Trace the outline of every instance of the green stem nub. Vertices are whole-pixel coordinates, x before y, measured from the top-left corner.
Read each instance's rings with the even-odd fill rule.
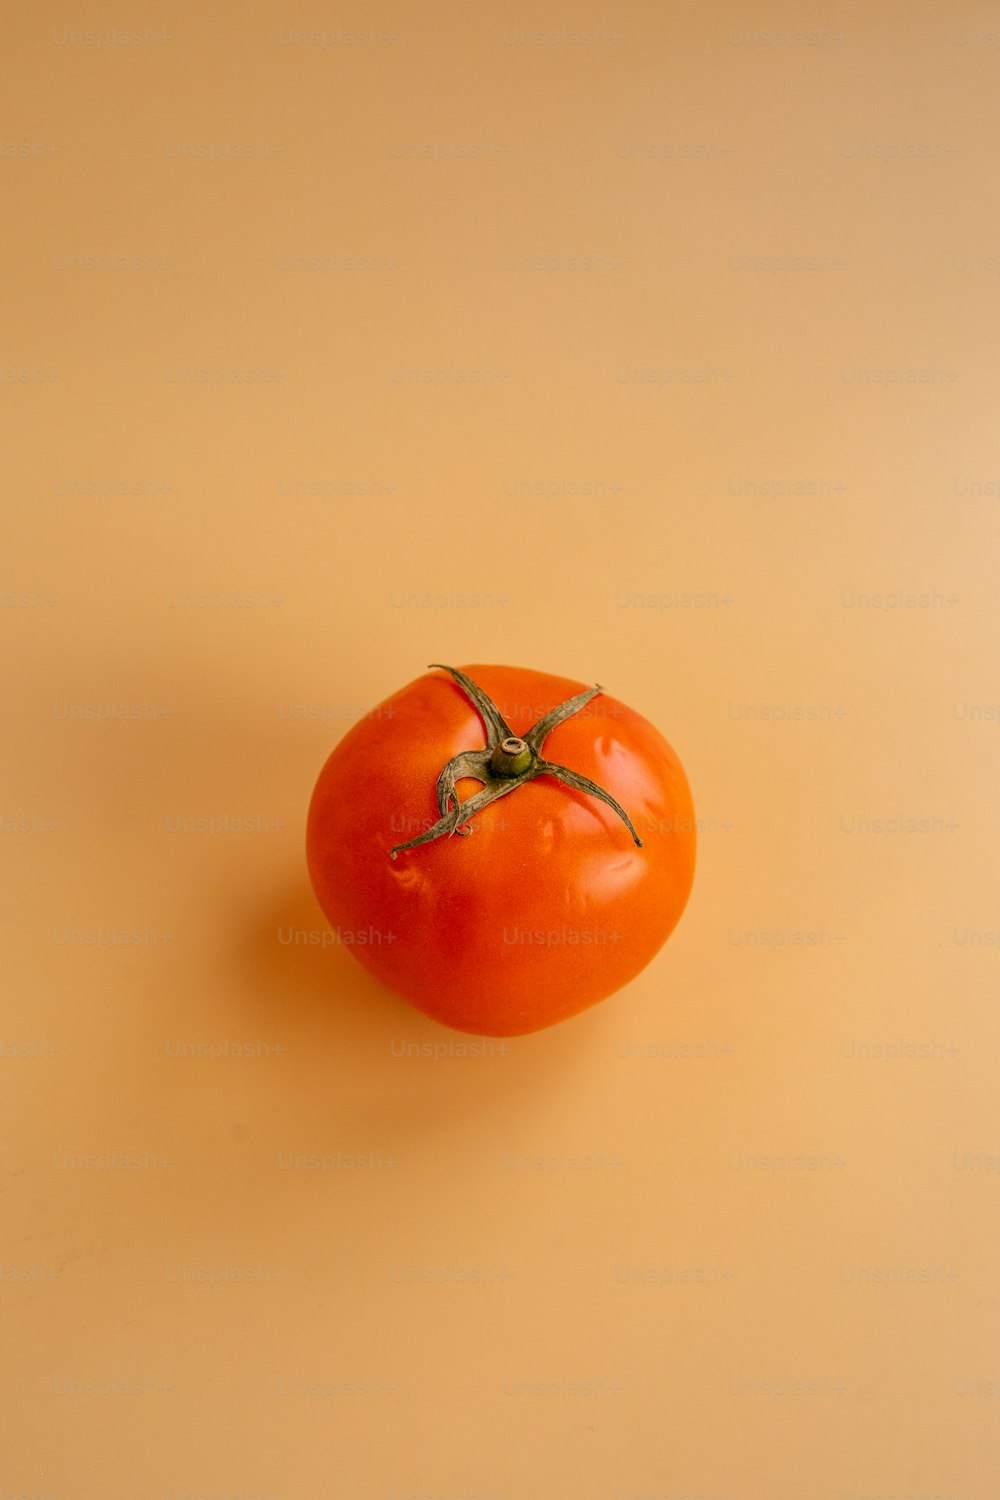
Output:
[[[510,736],[499,742],[490,755],[489,768],[493,775],[499,777],[514,777],[522,775],[532,765],[533,755],[526,741],[516,736]]]

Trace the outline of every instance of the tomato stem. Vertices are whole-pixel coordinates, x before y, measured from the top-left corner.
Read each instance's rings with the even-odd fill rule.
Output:
[[[532,750],[525,740],[515,736],[509,736],[498,743],[490,755],[489,768],[493,775],[498,777],[519,776],[528,770],[535,758]]]
[[[485,749],[461,752],[446,764],[438,777],[436,791],[440,817],[430,830],[390,850],[390,858],[395,859],[399,852],[457,833],[466,837],[473,829],[462,826],[484,807],[539,775],[551,775],[570,788],[595,796],[612,808],[626,824],[638,848],[643,844],[626,812],[611,795],[591,780],[563,766],[543,760],[540,754],[543,742],[554,727],[575,714],[604,689],[598,685],[563,702],[541,718],[523,737],[515,735],[492,700],[472,679],[458,669],[434,663],[429,666],[449,672],[479,712],[486,728],[487,742]],[[464,777],[481,781],[485,789],[461,803],[455,784]]]

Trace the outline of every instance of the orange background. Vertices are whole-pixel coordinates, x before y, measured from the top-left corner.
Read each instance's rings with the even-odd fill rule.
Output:
[[[0,1493],[46,1497],[642,1500],[993,1500],[998,1481],[996,746],[999,209],[995,14],[985,5],[515,5],[57,7],[45,0],[7,15],[2,48],[3,321],[3,914]],[[506,661],[602,684],[661,728],[687,767],[700,820],[699,867],[689,908],[664,951],[625,992],[562,1026],[474,1053],[374,983],[344,949],[286,945],[282,932],[322,926],[303,863],[304,814],[319,766],[355,718],[437,661]],[[183,833],[177,819],[230,818],[251,830]]]

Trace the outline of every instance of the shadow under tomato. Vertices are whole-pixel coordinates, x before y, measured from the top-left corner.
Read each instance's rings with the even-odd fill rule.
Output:
[[[576,1073],[585,1068],[593,1046],[593,1022],[587,1013],[561,1025],[522,1037],[494,1038],[453,1030],[419,1011],[380,983],[353,956],[350,947],[325,937],[332,932],[305,877],[280,894],[274,905],[252,914],[234,959],[242,971],[242,991],[248,1020],[280,1038],[290,1053],[285,1085],[296,1097],[297,1109],[328,1119],[332,1099],[349,1109],[353,1123],[379,1132],[396,1124],[411,1130],[422,1121],[428,1127],[496,1114],[504,1120],[530,1103],[530,1096],[564,1093],[572,1100]]]

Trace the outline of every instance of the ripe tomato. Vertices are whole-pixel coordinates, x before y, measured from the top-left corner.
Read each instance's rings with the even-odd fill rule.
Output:
[[[371,974],[426,1014],[459,1031],[496,1036],[531,1033],[572,1016],[617,991],[649,963],[677,924],[689,896],[695,865],[694,813],[688,781],[675,751],[646,719],[599,689],[541,672],[496,664],[434,670],[409,683],[351,728],[326,761],[313,792],[307,822],[307,862],[315,893],[328,920]],[[528,732],[543,718],[534,742]]]

